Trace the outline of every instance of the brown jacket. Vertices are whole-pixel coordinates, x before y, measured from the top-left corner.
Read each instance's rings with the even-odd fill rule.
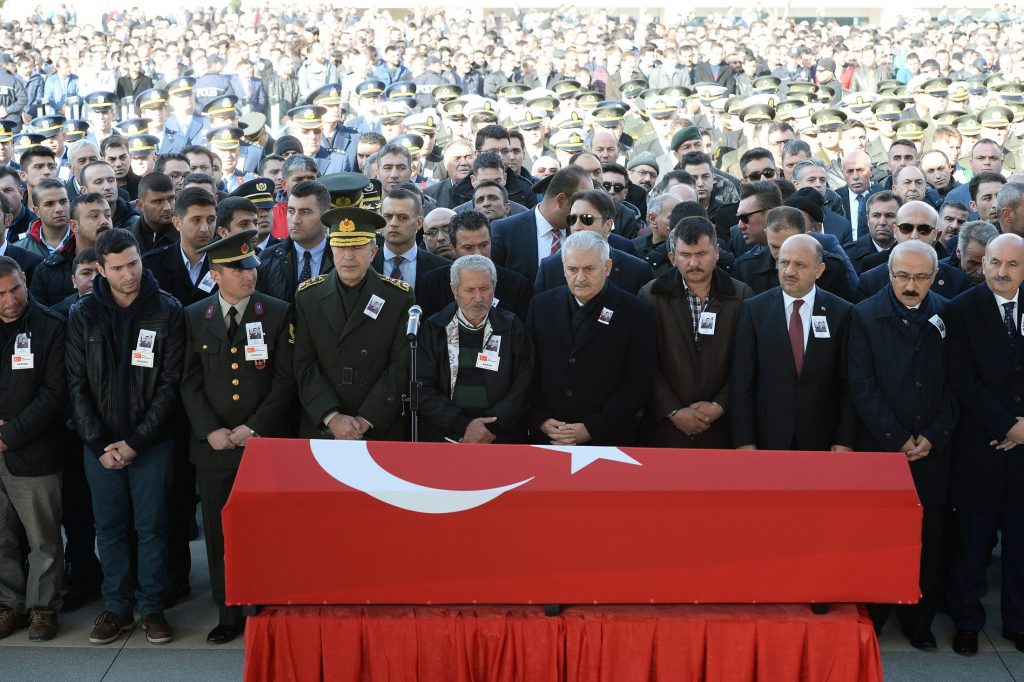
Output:
[[[654,308],[657,331],[657,364],[654,389],[646,411],[646,422],[641,434],[641,443],[658,447],[731,448],[729,412],[729,375],[735,324],[743,301],[754,295],[750,287],[717,268],[713,274],[710,299],[705,312],[716,313],[714,334],[701,335],[699,351],[695,342],[692,315],[685,293],[681,276],[675,268],[645,285],[639,293]],[[709,429],[699,436],[691,437],[676,429],[666,415],[698,401],[713,401],[725,408],[725,415],[713,423]]]

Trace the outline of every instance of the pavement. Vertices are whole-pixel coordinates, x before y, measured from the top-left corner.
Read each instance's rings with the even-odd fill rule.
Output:
[[[217,646],[206,644],[205,637],[217,623],[217,610],[211,601],[204,542],[200,539],[192,543],[192,595],[165,613],[175,632],[175,641],[164,645],[149,645],[140,626],[109,646],[91,646],[87,636],[102,608],[100,601],[59,617],[59,635],[52,641],[41,644],[29,642],[26,629],[0,641],[0,679],[4,682],[93,682],[176,682],[185,681],[220,682],[242,680],[244,649],[242,636],[229,644]],[[940,682],[964,680],[975,682],[1024,682],[1024,655],[1000,635],[999,600],[999,567],[997,558],[989,572],[990,590],[984,600],[990,622],[979,639],[979,654],[965,658],[952,651],[953,624],[947,615],[940,614],[932,627],[939,644],[935,652],[923,652],[913,649],[901,634],[893,614],[879,638],[886,681],[896,682]]]

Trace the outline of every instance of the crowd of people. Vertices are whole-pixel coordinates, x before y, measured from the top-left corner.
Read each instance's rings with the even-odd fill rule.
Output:
[[[409,440],[414,406],[417,439],[430,441],[905,453],[923,508],[920,603],[895,609],[903,632],[917,649],[937,647],[930,627],[938,609],[949,609],[955,625],[954,651],[972,655],[985,622],[985,573],[997,535],[1001,542],[1003,635],[1024,649],[1024,466],[1015,460],[1024,441],[1024,175],[1024,89],[1019,8],[998,5],[979,19],[964,11],[909,18],[889,27],[797,22],[756,13],[652,21],[577,10],[459,17],[417,10],[402,16],[342,9],[198,11],[171,19],[133,12],[105,14],[101,26],[84,26],[67,12],[4,24],[0,33],[0,516],[0,638],[27,627],[33,641],[53,638],[59,613],[104,600],[89,642],[108,645],[139,622],[155,645],[174,638],[165,611],[188,595],[198,490],[218,622],[207,641],[231,642],[245,627],[241,608],[225,604],[221,511],[251,437]],[[869,605],[878,629],[890,607]]]

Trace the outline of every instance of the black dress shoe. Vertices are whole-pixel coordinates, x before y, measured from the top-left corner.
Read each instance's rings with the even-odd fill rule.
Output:
[[[937,643],[935,637],[931,631],[925,631],[925,632],[909,635],[910,645],[919,650],[935,650],[937,647]]]
[[[61,611],[64,613],[72,612],[92,602],[99,600],[102,596],[102,592],[98,586],[75,585],[69,588],[62,598],[62,604]]]
[[[978,651],[978,633],[974,631],[957,631],[953,640],[953,651],[962,655],[975,655]]]
[[[1003,633],[1004,638],[1013,642],[1018,650],[1024,652],[1024,631],[1011,632],[1005,631]]]
[[[241,629],[233,625],[219,624],[210,632],[207,638],[207,642],[213,644],[225,644],[230,642],[236,638],[241,631]]]

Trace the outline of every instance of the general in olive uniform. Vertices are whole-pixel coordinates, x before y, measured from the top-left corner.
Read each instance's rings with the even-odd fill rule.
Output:
[[[294,337],[290,304],[254,291],[258,262],[253,241],[257,230],[239,232],[198,250],[209,255],[212,275],[219,285],[218,292],[186,308],[187,344],[181,390],[185,407],[191,422],[190,457],[197,469],[213,598],[219,608],[219,625],[208,635],[208,641],[217,644],[229,642],[241,632],[243,623],[241,608],[225,606],[224,567],[224,541],[220,513],[230,494],[246,442],[253,437],[289,436],[295,390],[292,370]]]
[[[408,387],[410,366],[406,324],[414,298],[410,285],[402,281],[382,276],[369,267],[376,253],[375,231],[386,226],[381,215],[361,208],[335,208],[324,213],[321,219],[330,230],[330,244],[336,271],[303,282],[295,297],[296,318],[295,375],[303,413],[300,428],[301,437],[348,439],[400,440],[404,438],[401,397]]]

